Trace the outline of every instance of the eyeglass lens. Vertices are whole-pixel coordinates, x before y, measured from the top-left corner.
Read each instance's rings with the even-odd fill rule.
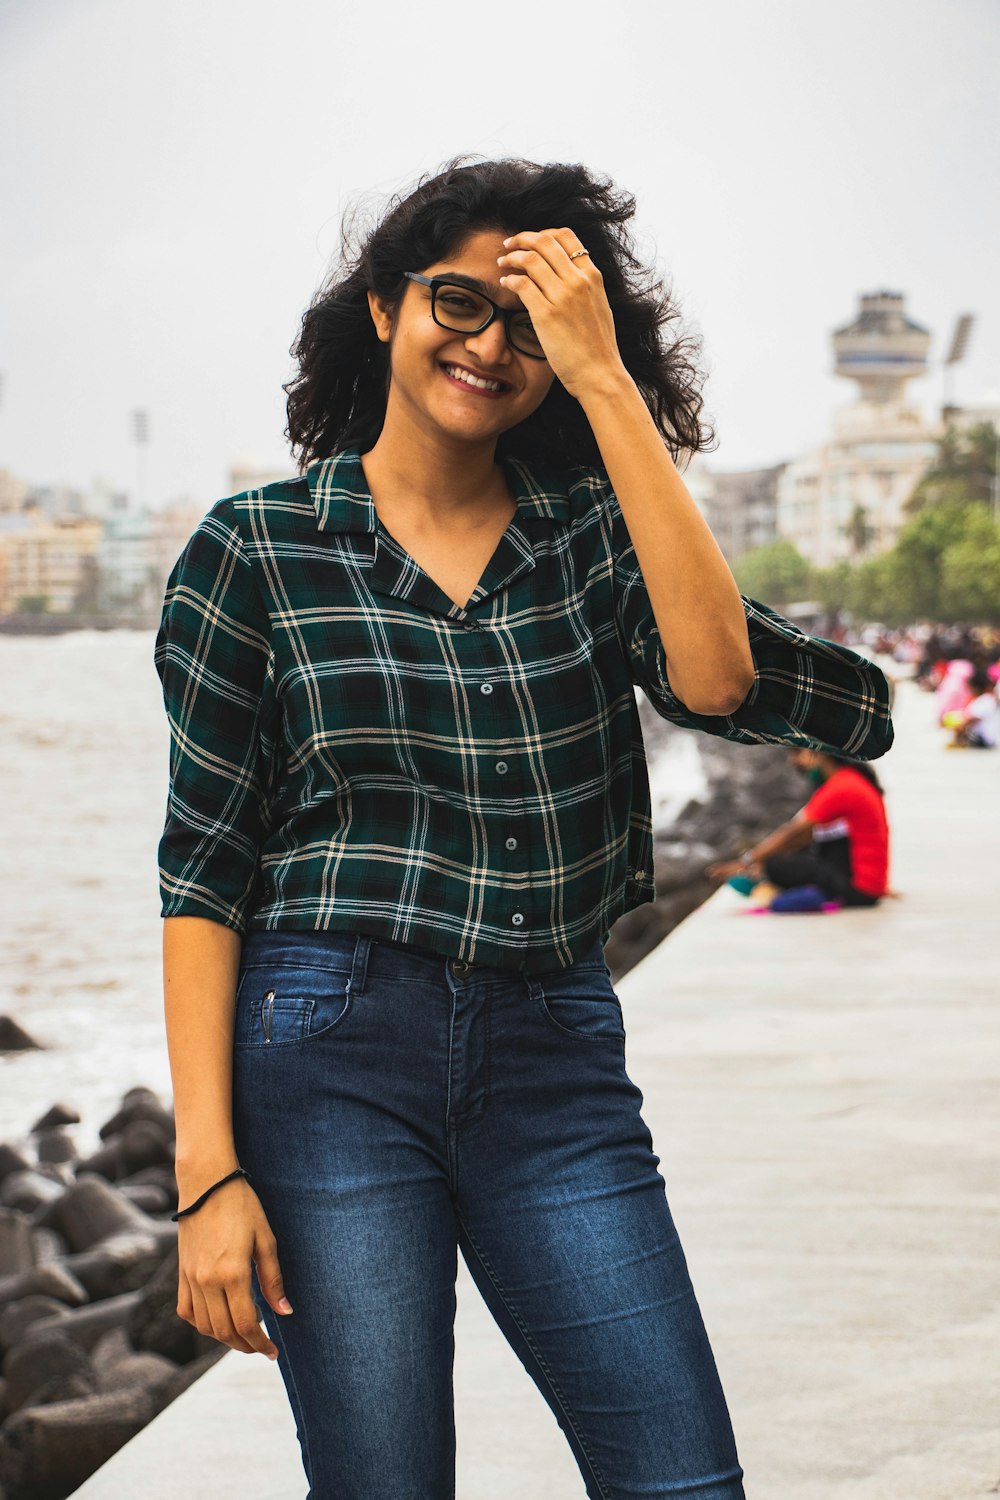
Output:
[[[492,307],[487,300],[470,289],[444,283],[437,288],[435,307],[437,320],[444,326],[454,331],[469,332],[479,331],[490,318]],[[509,338],[515,348],[530,354],[539,354],[544,351],[527,313],[518,313],[509,322]]]

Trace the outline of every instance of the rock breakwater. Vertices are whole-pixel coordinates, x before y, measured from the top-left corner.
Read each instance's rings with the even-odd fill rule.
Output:
[[[658,823],[655,805],[653,809],[656,898],[618,919],[604,951],[615,983],[668,935],[673,929],[719,888],[704,872],[710,863],[737,856],[795,813],[805,802],[812,789],[792,764],[784,745],[747,745],[698,732],[695,736],[706,785],[703,794],[688,801],[677,817]],[[659,717],[643,695],[637,699],[644,741],[650,766],[659,754],[666,752],[674,736],[694,734]]]
[[[38,1120],[27,1137],[32,1146],[0,1145],[0,1500],[63,1500],[227,1351],[227,1346],[201,1334],[176,1314],[178,1278],[177,1225],[169,1219],[177,1207],[173,1116],[151,1090],[137,1086],[124,1093],[119,1110],[100,1129],[101,1148],[84,1159],[77,1156],[69,1128],[80,1116],[58,1103]]]

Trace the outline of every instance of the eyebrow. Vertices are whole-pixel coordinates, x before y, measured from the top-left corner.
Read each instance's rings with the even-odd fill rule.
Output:
[[[481,279],[461,272],[445,271],[434,273],[437,279],[444,279],[461,284],[492,298],[496,301],[502,294],[504,289]]]

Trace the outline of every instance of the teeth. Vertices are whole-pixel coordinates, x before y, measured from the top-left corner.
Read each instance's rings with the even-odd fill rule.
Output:
[[[475,377],[457,367],[445,365],[444,367],[449,374],[479,388],[493,390],[499,390],[503,388],[500,383],[486,380]]]

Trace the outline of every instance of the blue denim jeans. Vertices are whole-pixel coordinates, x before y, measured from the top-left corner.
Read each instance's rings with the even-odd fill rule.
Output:
[[[233,1111],[236,1148],[275,1234],[290,1316],[268,1309],[253,1268],[253,1295],[278,1356],[313,1500],[452,1500],[455,1494],[454,1341],[458,1247],[487,1307],[554,1414],[593,1500],[683,1495],[686,1500],[737,1500],[745,1494],[726,1402],[641,1108],[643,1095],[626,1073],[624,1020],[599,939],[575,966],[532,974],[462,963],[426,949],[356,934],[250,931],[243,944],[236,1004]]]

